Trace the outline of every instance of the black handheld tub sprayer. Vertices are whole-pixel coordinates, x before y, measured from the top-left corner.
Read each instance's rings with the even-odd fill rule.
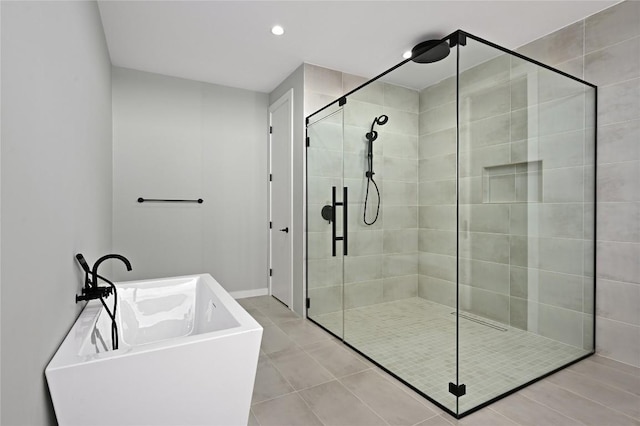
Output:
[[[367,153],[367,170],[365,174],[367,181],[365,200],[364,205],[363,220],[366,225],[373,225],[377,220],[379,214],[380,204],[380,194],[378,186],[373,177],[374,176],[373,165],[373,142],[378,138],[378,132],[373,129],[376,124],[380,126],[385,125],[388,121],[388,115],[382,115],[373,119],[370,131],[365,136],[368,142]],[[377,204],[375,216],[371,222],[368,222],[366,216],[369,193],[369,189],[371,182],[375,188],[377,195]]]

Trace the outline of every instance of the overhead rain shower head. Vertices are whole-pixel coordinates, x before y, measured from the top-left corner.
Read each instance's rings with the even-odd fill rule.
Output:
[[[436,40],[427,40],[416,45],[411,51],[412,55],[411,60],[417,63],[429,63],[436,62],[445,58],[449,55],[450,51],[449,45],[446,41]]]

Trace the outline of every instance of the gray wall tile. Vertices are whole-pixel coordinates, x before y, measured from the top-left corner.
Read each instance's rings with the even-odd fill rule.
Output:
[[[433,205],[431,206],[419,206],[419,227],[427,229],[450,230],[456,230],[456,205]]]
[[[606,9],[601,12],[591,16],[585,20],[585,51],[588,53],[640,35],[640,2],[636,1],[625,1]]]
[[[461,152],[460,157],[460,177],[481,176],[484,168],[507,164],[510,162],[510,152],[511,152],[509,144],[501,144],[503,145],[490,146],[470,151]]]
[[[555,238],[539,238],[539,267],[548,271],[579,275],[583,274],[583,242],[578,240]]]
[[[583,205],[579,203],[543,204],[515,204],[511,206],[510,227],[511,233],[516,235],[571,238],[583,238],[584,224],[583,220],[584,210]]]
[[[598,202],[625,202],[640,201],[640,185],[637,184],[640,182],[640,161],[632,161],[628,162],[611,164],[604,164],[598,167],[597,180]]]
[[[365,128],[369,128],[374,117],[377,117],[383,113],[383,107],[380,105],[355,100],[351,100],[343,107],[344,115],[344,124],[354,126]]]
[[[457,110],[455,102],[444,104],[427,110],[419,114],[419,135],[437,132],[447,129],[454,128],[456,125]]]
[[[638,119],[640,116],[640,78],[633,79],[599,88],[598,95],[598,126]],[[640,50],[640,42],[637,49]]]
[[[541,335],[573,346],[582,347],[583,331],[583,315],[578,312],[542,304],[536,304],[535,306],[538,310],[538,330]],[[529,304],[529,310],[533,306]]]
[[[417,297],[418,293],[418,275],[408,275],[410,276],[393,277],[384,279],[383,288],[383,301],[385,302],[408,298]]]
[[[419,164],[418,168],[419,172],[419,182],[427,181],[451,179],[455,179],[457,171],[457,159],[456,154],[450,154],[448,155],[431,157],[426,159],[419,160]]]
[[[431,301],[452,307],[456,305],[456,283],[427,276],[419,275],[419,297],[421,297]]]
[[[640,118],[636,120],[604,126],[599,125],[597,141],[598,145],[598,164],[621,162],[635,160],[640,160],[640,146],[637,142],[640,138]]]
[[[358,256],[364,255],[381,254],[383,251],[383,230],[372,230],[370,231],[349,231],[349,237],[348,241],[349,247],[349,255]]]
[[[417,91],[395,85],[387,84],[383,84],[384,96],[384,106],[404,111],[415,113],[419,113],[419,96]]]
[[[461,122],[475,121],[510,112],[511,106],[511,97],[510,82],[508,81],[499,85],[491,85],[487,87],[482,87],[472,92],[468,91],[464,93],[460,97],[460,118]]]
[[[441,279],[448,281],[456,281],[456,260],[455,256],[437,254],[428,252],[419,252],[419,274]]]
[[[363,155],[368,145],[365,135],[370,129],[367,128],[349,125],[343,125],[343,152],[360,153]],[[382,151],[385,144],[374,144],[374,155],[382,155]]]
[[[526,299],[528,298],[528,269],[511,265],[510,268],[510,296],[515,297]]]
[[[500,233],[509,234],[509,206],[495,204],[475,205],[471,204],[459,207],[459,227],[460,231],[484,232],[489,233]]]
[[[381,209],[384,215],[384,228],[387,230],[413,228],[417,228],[417,207],[393,206],[382,206]]]
[[[412,253],[410,254],[390,254],[384,255],[382,268],[383,272],[383,277],[386,278],[410,275],[418,275],[418,253]]]
[[[590,82],[599,86],[603,86],[630,79],[640,77],[640,37],[636,37],[625,41],[591,53],[585,56],[585,79]]]
[[[510,55],[505,54],[497,50],[493,50],[498,56],[468,69],[464,62],[467,57],[463,55],[461,57],[461,69],[465,69],[460,73],[459,80],[459,86],[461,91],[465,93],[484,87],[489,87],[508,80],[510,76]],[[474,41],[473,43],[479,43]]]
[[[522,47],[517,49],[519,53],[537,60],[546,64],[552,65],[572,59],[583,55],[583,22],[581,21],[574,24],[570,25]]]
[[[538,141],[538,159],[542,160],[545,169],[569,167],[574,166],[582,166],[584,163],[584,152],[585,130],[579,130],[571,132],[540,137]],[[535,158],[529,158],[528,161],[535,160]]]
[[[455,128],[453,128],[433,133],[425,134],[419,136],[419,158],[422,159],[440,155],[455,154],[457,148],[456,135],[457,133]]]
[[[409,159],[390,157],[384,156],[384,179],[417,183],[418,169],[418,163],[416,159]],[[374,161],[375,163],[375,156]]]
[[[383,255],[374,255],[370,256],[344,256],[344,282],[347,283],[376,280],[382,278],[382,265]]]
[[[513,327],[515,327],[523,330],[527,330],[528,324],[528,304],[527,300],[516,297],[510,297],[510,319],[509,324]]]
[[[638,326],[640,325],[640,285],[599,279],[598,278],[596,287],[597,291],[597,306],[597,316],[613,320],[620,321]]]
[[[508,264],[510,255],[509,243],[510,237],[507,235],[470,232],[460,232],[459,243],[459,253],[461,258],[482,260]]]
[[[393,133],[379,130],[379,138],[374,143],[374,154],[376,153],[375,148],[384,148],[384,156],[412,159],[415,160],[418,156],[418,136]],[[362,133],[363,140],[365,133]]]
[[[342,259],[337,257],[332,257],[324,259],[308,259],[308,278],[309,288],[337,286],[341,285],[342,283],[343,268]]]
[[[481,148],[487,146],[508,143],[510,139],[510,125],[513,118],[511,114],[507,113],[487,118],[483,120],[469,123],[461,120],[460,135],[460,151],[466,151],[476,148]]]
[[[509,296],[463,285],[459,285],[459,301],[461,309],[505,324],[509,323]]]
[[[570,167],[570,168],[543,170],[543,200],[548,203],[582,202],[584,197],[584,172],[582,167]]]
[[[584,129],[585,120],[585,94],[568,96],[564,98],[543,103],[538,106],[538,135],[542,136],[546,135]]]
[[[349,100],[356,100],[375,104],[379,105],[383,105],[384,99],[384,83],[376,81],[368,84],[369,85],[348,96]],[[368,79],[348,74],[343,74],[343,93],[347,93],[365,83]]]
[[[605,357],[612,358],[621,362],[640,367],[640,334],[637,327],[629,324],[598,317],[596,323],[596,351],[601,355]]]
[[[418,201],[420,206],[429,205],[455,204],[456,200],[456,180],[444,180],[440,181],[420,182],[418,187],[419,193]]]
[[[640,244],[636,243],[609,242],[605,241],[598,241],[597,246],[596,269],[599,277],[610,280],[640,284]]]
[[[383,302],[383,280],[375,280],[371,281],[345,284],[344,289],[344,301],[345,309],[371,305]]]
[[[415,182],[400,182],[387,179],[382,184],[383,195],[382,200],[383,203],[388,206],[394,205],[413,206],[417,205],[418,202],[417,197],[417,188],[418,184]]]
[[[342,285],[338,286],[315,288],[310,288],[308,293],[313,302],[309,312],[311,317],[327,313],[336,312],[341,312],[343,308],[342,299],[343,290]]]
[[[510,289],[510,282],[509,265],[475,260],[461,259],[459,262],[459,282],[466,285],[479,288],[497,293],[509,295]]]
[[[422,112],[441,105],[447,103],[456,101],[456,78],[450,77],[436,84],[430,86],[419,93],[419,111]],[[455,69],[452,69],[452,73],[454,73]]]
[[[334,99],[342,95],[342,74],[341,72],[309,64],[305,64],[304,67],[305,91],[309,91],[333,96]]]
[[[419,250],[432,253],[443,254],[451,256],[456,256],[456,232],[424,229],[419,229]]]
[[[538,301],[550,305],[581,312],[583,308],[583,277],[579,275],[572,275],[555,273],[541,270],[538,275],[539,279],[539,292]]]
[[[414,229],[388,230],[384,230],[383,248],[384,254],[392,253],[418,252],[418,228]]]
[[[598,204],[597,215],[598,231],[598,237],[600,240],[624,242],[640,242],[640,202],[603,202]]]

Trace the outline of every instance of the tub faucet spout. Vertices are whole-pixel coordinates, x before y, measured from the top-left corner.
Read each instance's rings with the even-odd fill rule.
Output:
[[[97,288],[98,280],[99,278],[104,279],[104,278],[98,275],[98,268],[100,264],[106,260],[111,259],[117,259],[122,261],[125,265],[128,271],[132,270],[131,264],[128,259],[121,255],[117,254],[108,254],[101,257],[94,263],[93,268],[91,273],[93,281],[93,286]]]

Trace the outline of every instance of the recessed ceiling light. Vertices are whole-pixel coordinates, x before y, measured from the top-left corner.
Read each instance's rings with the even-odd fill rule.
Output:
[[[272,34],[276,35],[280,35],[284,34],[284,28],[279,25],[274,25],[271,30]]]
[[[402,56],[403,56],[404,59],[408,59],[411,58],[412,54],[411,50],[407,50],[409,51],[405,51]]]

